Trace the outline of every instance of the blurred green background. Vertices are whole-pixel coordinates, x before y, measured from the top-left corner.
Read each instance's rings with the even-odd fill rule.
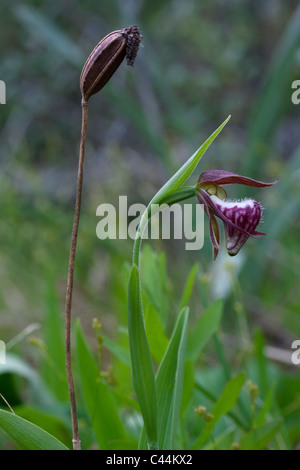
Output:
[[[283,447],[295,448],[300,440],[299,366],[291,364],[291,341],[300,338],[299,308],[300,154],[299,108],[291,103],[291,83],[300,77],[300,8],[297,1],[182,0],[38,1],[2,0],[0,26],[0,77],[7,85],[6,105],[0,106],[0,338],[7,343],[7,353],[19,358],[22,371],[0,374],[0,391],[13,407],[36,403],[25,367],[50,383],[53,364],[64,359],[58,350],[56,359],[46,348],[48,335],[63,335],[63,310],[74,202],[81,120],[79,76],[87,56],[100,39],[111,31],[137,23],[144,37],[134,68],[122,65],[102,92],[90,99],[83,200],[75,276],[73,314],[81,323],[93,349],[97,351],[97,339],[92,326],[93,319],[97,317],[105,334],[115,340],[119,326],[126,326],[126,293],[132,240],[99,241],[96,236],[96,207],[104,202],[118,205],[118,195],[127,195],[130,203],[138,202],[146,204],[157,190],[231,113],[231,120],[207,152],[199,167],[199,173],[208,169],[224,169],[269,182],[280,176],[280,183],[268,189],[229,187],[229,197],[255,197],[265,208],[262,230],[268,234],[261,241],[249,240],[238,257],[230,259],[224,250],[217,262],[213,263],[206,223],[204,248],[200,252],[184,251],[184,240],[145,242],[157,253],[166,252],[169,300],[169,329],[174,324],[181,292],[191,267],[198,262],[198,270],[191,302],[191,326],[211,299],[224,297],[225,305],[222,327],[222,343],[232,370],[236,371],[249,352],[249,342],[256,350],[263,342],[262,353],[277,381],[276,400],[289,430]],[[208,348],[201,365],[217,367],[218,361],[214,350]],[[112,355],[103,346],[101,368],[109,373]],[[262,395],[268,391],[269,379],[258,369],[258,379]],[[53,311],[60,312],[61,324],[48,327]],[[1,446],[8,449],[11,443],[1,434]],[[191,185],[197,181],[198,173],[191,177]],[[67,398],[62,391],[61,402]]]

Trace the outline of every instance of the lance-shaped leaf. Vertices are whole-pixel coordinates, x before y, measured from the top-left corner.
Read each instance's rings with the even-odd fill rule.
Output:
[[[0,428],[23,450],[69,450],[65,445],[53,436],[36,425],[10,412],[0,410]]]
[[[143,311],[140,288],[139,272],[137,266],[133,264],[130,277],[128,295],[128,330],[129,334],[133,385],[141,410],[147,435],[147,440],[148,448],[157,448],[157,407],[155,379],[151,355],[146,335]]]

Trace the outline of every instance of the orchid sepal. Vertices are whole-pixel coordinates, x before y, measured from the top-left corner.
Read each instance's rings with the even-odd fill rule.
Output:
[[[268,183],[257,180],[230,172],[223,170],[210,170],[203,172],[200,176],[198,180],[198,185],[200,188],[203,184],[208,186],[209,184],[218,186],[222,185],[233,184],[238,184],[255,187],[265,187],[272,186],[278,182],[280,178],[278,178],[273,182]]]

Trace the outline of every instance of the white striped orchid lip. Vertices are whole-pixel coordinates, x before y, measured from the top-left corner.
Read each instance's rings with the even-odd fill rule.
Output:
[[[278,179],[274,182],[270,183],[266,183],[232,173],[220,170],[211,170],[201,174],[198,183],[198,199],[200,203],[204,204],[205,211],[209,219],[210,238],[213,246],[215,260],[219,252],[220,236],[217,218],[221,219],[224,224],[226,243],[226,247],[229,255],[234,256],[238,253],[249,237],[257,238],[266,234],[255,230],[261,220],[262,208],[258,202],[252,199],[245,199],[241,201],[230,201],[226,199],[226,193],[220,185],[231,184],[239,184],[257,187],[262,187],[271,186],[277,183]]]
[[[213,202],[223,214],[224,216],[238,227],[246,231],[249,235],[230,225],[224,221],[225,234],[226,240],[226,247],[229,255],[235,256],[250,236],[259,234],[255,230],[261,219],[261,206],[257,201],[250,199],[246,199],[242,201],[229,202],[225,200],[221,200],[216,196],[209,196]]]

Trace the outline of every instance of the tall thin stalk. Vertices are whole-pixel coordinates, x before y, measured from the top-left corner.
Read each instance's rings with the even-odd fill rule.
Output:
[[[122,62],[126,56],[128,66],[133,66],[142,36],[137,25],[133,25],[128,28],[124,28],[110,33],[101,40],[92,51],[83,67],[80,79],[80,86],[82,97],[81,105],[82,107],[82,122],[78,169],[76,196],[69,262],[65,308],[65,353],[67,377],[71,413],[73,450],[81,450],[81,445],[79,435],[76,402],[74,384],[72,371],[71,350],[71,314],[74,272],[77,241],[81,206],[85,148],[87,128],[88,108],[88,101],[91,96],[99,92],[106,84]]]
[[[79,224],[80,216],[82,193],[83,176],[87,127],[88,109],[88,105],[86,101],[82,100],[82,118],[81,135],[79,157],[77,183],[75,208],[74,213],[74,218],[71,241],[70,253],[68,271],[67,288],[65,306],[65,353],[67,377],[71,412],[72,430],[73,436],[72,441],[74,450],[81,450],[81,445],[79,437],[77,412],[73,376],[72,372],[71,349],[71,313],[73,286],[75,259]]]

